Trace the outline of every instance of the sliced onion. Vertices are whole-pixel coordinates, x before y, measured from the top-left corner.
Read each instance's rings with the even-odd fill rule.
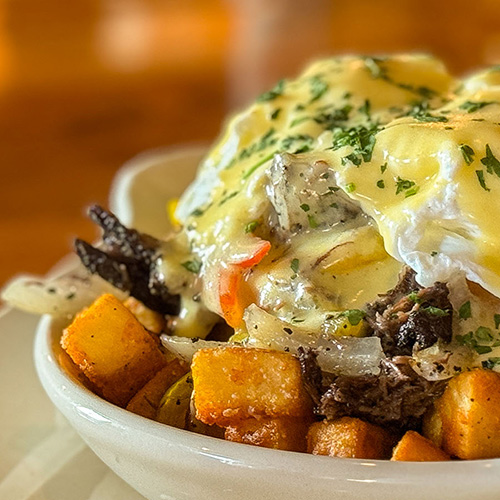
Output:
[[[248,346],[276,349],[297,354],[299,346],[308,347],[316,350],[318,354],[318,362],[322,370],[331,373],[348,375],[352,376],[361,375],[377,374],[381,371],[379,367],[381,360],[385,357],[378,337],[357,338],[353,337],[341,337],[337,338],[327,337],[320,333],[311,333],[300,327],[283,321],[275,317],[253,304],[246,309],[244,319],[248,332],[248,338],[245,343]]]
[[[220,347],[230,345],[226,342],[210,341],[203,340],[203,339],[174,336],[164,334],[159,337],[163,346],[177,357],[180,358],[190,364],[193,356],[199,349]]]
[[[56,317],[65,318],[70,318],[93,302],[97,297],[105,293],[111,293],[121,300],[125,299],[127,295],[96,275],[91,275],[81,266],[54,278],[41,278],[30,276],[21,276],[8,283],[2,293],[2,299],[12,306],[31,313],[40,314],[49,314]]]

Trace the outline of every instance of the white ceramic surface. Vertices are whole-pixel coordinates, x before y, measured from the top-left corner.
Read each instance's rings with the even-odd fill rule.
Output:
[[[37,377],[33,361],[33,342],[36,326],[39,321],[37,316],[5,308],[0,311],[0,500],[144,500],[144,498],[117,476],[89,449],[76,432],[55,408],[43,390]]]
[[[53,346],[60,334],[60,328],[44,316],[38,328],[35,347],[36,366],[43,386],[54,403],[98,456],[121,477],[150,500],[249,500],[276,499],[291,500],[350,499],[365,500],[496,499],[500,497],[500,460],[436,463],[398,463],[375,461],[338,459],[265,449],[227,442],[168,427],[132,414],[101,400],[63,372],[56,362]],[[124,221],[160,235],[167,228],[156,225],[157,212],[164,209],[164,199],[180,193],[175,190],[186,185],[202,152],[199,148],[195,151],[177,151],[172,158],[169,154],[146,156],[135,160],[115,186],[112,207]],[[153,183],[155,196],[160,196],[160,202],[149,200],[151,193],[143,189]],[[147,210],[141,211],[144,199],[148,199]]]

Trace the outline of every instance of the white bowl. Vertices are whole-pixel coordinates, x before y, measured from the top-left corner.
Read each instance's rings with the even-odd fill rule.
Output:
[[[305,500],[341,499],[372,500],[445,500],[498,499],[500,495],[500,460],[424,463],[397,462],[331,458],[259,448],[203,436],[177,429],[134,415],[99,398],[66,373],[57,362],[58,341],[62,326],[46,315],[39,324],[35,344],[35,363],[41,381],[49,397],[92,449],[111,469],[149,500]],[[153,179],[175,179],[162,188],[167,195],[187,183],[203,151],[195,149],[143,156],[131,164],[115,186],[113,208],[129,223],[135,223],[142,230],[148,219],[137,204],[145,195],[140,186],[148,186]],[[164,206],[164,201],[150,205],[155,211]],[[162,233],[163,228],[151,225],[152,232]]]

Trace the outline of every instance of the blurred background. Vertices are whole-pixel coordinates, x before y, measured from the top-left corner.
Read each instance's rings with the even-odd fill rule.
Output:
[[[0,285],[17,272],[43,273],[69,250],[75,235],[92,240],[97,233],[84,216],[84,208],[94,201],[105,204],[111,180],[122,163],[145,149],[191,142],[209,142],[216,137],[225,114],[245,104],[282,76],[294,75],[312,58],[330,54],[426,51],[441,57],[453,72],[460,74],[488,64],[500,63],[500,2],[496,0],[358,0],[354,2],[315,0],[97,0],[0,0]]]

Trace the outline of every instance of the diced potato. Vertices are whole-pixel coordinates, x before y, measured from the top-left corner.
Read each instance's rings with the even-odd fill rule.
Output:
[[[107,294],[100,297],[87,309],[76,316],[74,320],[64,331],[61,340],[61,345],[72,359],[95,386],[97,393],[107,400],[120,406],[125,406],[134,394],[161,369],[166,365],[166,361],[158,346],[157,342],[144,328],[129,310],[113,295]]]
[[[434,441],[436,445],[440,445],[445,452],[463,459],[476,459],[500,457],[500,374],[489,370],[479,369],[462,373],[450,381],[443,395],[435,402],[434,407],[424,421],[423,431],[425,436]]]
[[[61,367],[65,370],[68,375],[77,380],[83,385],[94,393],[96,389],[94,385],[86,376],[79,367],[73,361],[69,356],[64,350],[60,349],[57,355],[58,362]]]
[[[244,420],[226,428],[225,435],[226,440],[263,447],[283,450],[305,452],[306,450],[306,435],[312,419],[298,418],[265,419],[259,420],[253,418]]]
[[[202,349],[196,352],[191,366],[194,384],[194,391],[193,395],[197,418],[205,423],[227,427],[250,417],[280,418],[285,417],[304,417],[312,414],[312,403],[303,385],[299,361],[290,354],[264,349],[237,347],[232,346],[209,349]]]
[[[175,358],[165,367],[161,370],[134,395],[126,407],[127,410],[150,419],[155,419],[161,400],[166,390],[188,371],[187,366]]]
[[[161,314],[146,307],[144,304],[133,297],[129,297],[124,302],[124,304],[144,327],[151,332],[158,334],[165,330],[165,317]]]
[[[451,460],[451,457],[433,443],[433,442],[414,431],[408,431],[405,434],[393,450],[392,461],[413,461],[417,462],[430,461],[442,461]]]
[[[310,427],[307,437],[307,452],[317,455],[326,455],[334,457],[372,459],[385,459],[390,457],[394,440],[390,433],[381,427],[368,423],[356,418],[344,417],[337,420],[317,422]]]

